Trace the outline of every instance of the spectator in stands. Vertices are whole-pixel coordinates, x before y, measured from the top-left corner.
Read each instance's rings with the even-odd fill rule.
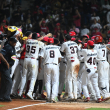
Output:
[[[84,16],[84,24],[90,24],[91,16],[91,1],[89,0],[84,0],[83,4]]]
[[[16,26],[19,26],[20,24],[22,12],[21,11],[21,7],[19,5],[17,8],[17,12],[16,10],[13,15],[14,21]]]
[[[4,20],[1,22],[0,31],[4,32],[4,31],[3,27],[7,27],[6,22],[6,20]]]
[[[98,31],[98,28],[94,28],[94,32],[92,32],[92,36],[94,36],[98,35],[102,36],[101,32]]]
[[[76,26],[77,28],[81,28],[81,16],[77,8],[75,11],[75,15],[73,17],[73,22]]]
[[[71,29],[70,30],[70,31],[74,31],[76,34],[76,36],[78,36],[80,32],[79,28],[76,28],[75,24],[73,24]]]
[[[110,8],[110,3],[109,5],[108,0],[104,0],[104,5],[102,5],[103,11],[105,14]]]
[[[97,30],[99,33],[102,28],[102,27],[99,23],[98,24],[96,19],[95,18],[94,21],[92,25],[90,27],[91,31],[94,32],[95,32],[96,27],[98,30]]]
[[[39,24],[41,31],[45,33],[46,35],[49,31],[49,29],[46,25],[45,19],[43,17],[42,19],[39,23]]]
[[[55,35],[59,32],[61,28],[60,27],[60,23],[57,23],[55,28],[54,29],[54,33]]]
[[[85,35],[87,35],[85,34],[90,35],[90,30],[88,29],[86,23],[83,27],[83,29],[81,29],[81,36]]]
[[[96,12],[93,12],[93,16],[91,18],[92,23],[95,18],[97,22],[100,23],[100,17],[96,15]]]
[[[59,15],[57,11],[55,11],[55,12],[52,16],[53,19],[56,24],[59,20]]]
[[[3,12],[4,15],[6,15],[6,20],[7,18],[9,22],[10,20],[10,2],[7,2],[7,0],[3,0],[3,2],[1,8]]]
[[[110,8],[107,13],[107,22],[110,23]]]

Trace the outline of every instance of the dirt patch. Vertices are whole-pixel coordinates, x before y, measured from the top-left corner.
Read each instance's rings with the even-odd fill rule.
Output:
[[[36,105],[32,106],[18,109],[19,110],[45,110],[43,109],[48,110],[84,110],[88,108],[110,108],[110,100],[106,102],[99,103],[95,103],[95,101],[87,102],[89,103],[84,103],[83,100],[78,100],[78,102],[64,102],[50,103],[46,103],[46,101],[33,101],[29,99],[15,99],[11,102],[9,103],[3,102],[5,103],[1,102],[3,103],[0,102],[0,105],[5,105],[4,107],[0,107],[0,110],[5,110],[14,108],[23,106],[28,105],[38,104]],[[41,103],[45,103],[41,105],[39,105]]]

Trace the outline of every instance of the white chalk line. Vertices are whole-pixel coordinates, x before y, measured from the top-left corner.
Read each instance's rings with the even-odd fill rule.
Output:
[[[23,108],[29,107],[37,105],[41,105],[46,104],[48,103],[38,103],[40,104],[35,104],[27,105],[23,106],[10,109],[6,109],[9,110],[15,110]]]

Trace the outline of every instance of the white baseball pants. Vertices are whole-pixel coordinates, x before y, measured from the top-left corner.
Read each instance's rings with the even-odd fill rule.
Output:
[[[68,88],[68,97],[77,99],[77,80],[79,69],[80,64],[78,59],[75,59],[74,62],[68,61],[67,60],[67,65],[66,76],[66,80]]]
[[[87,87],[87,86],[90,80],[95,91],[96,95],[97,98],[101,98],[99,89],[98,84],[98,73],[94,73],[96,72],[96,69],[92,68],[94,69],[90,69],[90,73],[89,73],[85,70],[82,76],[82,85],[84,96],[87,97],[85,98],[90,97],[89,94]]]
[[[32,93],[34,88],[35,82],[37,77],[38,71],[38,61],[35,59],[29,58],[25,58],[24,61],[23,69],[23,73],[21,81],[20,92],[19,90],[19,95],[22,95],[23,90],[26,83],[26,79],[28,71],[29,70],[31,74],[31,79],[29,89],[29,91],[27,91]]]
[[[44,66],[44,77],[46,90],[47,94],[47,98],[50,99],[55,99],[55,98],[58,94],[59,80],[59,66],[54,64],[47,64],[45,65]],[[51,92],[52,90],[52,94]]]

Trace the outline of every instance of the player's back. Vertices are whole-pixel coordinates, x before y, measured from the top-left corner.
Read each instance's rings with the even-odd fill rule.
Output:
[[[63,49],[65,51],[67,59],[69,60],[70,59],[71,61],[71,56],[73,58],[77,58],[78,57],[77,53],[78,49],[78,46],[76,42],[70,41],[66,41],[68,42],[63,43],[61,49],[62,50]]]
[[[46,45],[43,50],[44,56],[44,64],[49,63],[53,64],[51,63],[55,64],[58,64],[58,58],[61,58],[61,56],[58,46],[52,45]]]
[[[97,55],[97,51],[96,50],[84,49],[82,51],[83,53],[85,66],[87,68],[97,68],[96,61]]]
[[[106,54],[107,52],[106,45],[100,44],[95,44],[95,45],[94,49],[97,50],[97,60],[106,60]]]
[[[26,43],[26,52],[25,57],[27,57],[31,58],[32,57],[36,59],[37,58],[38,58],[39,49],[39,45],[37,40],[32,39],[28,39]]]

